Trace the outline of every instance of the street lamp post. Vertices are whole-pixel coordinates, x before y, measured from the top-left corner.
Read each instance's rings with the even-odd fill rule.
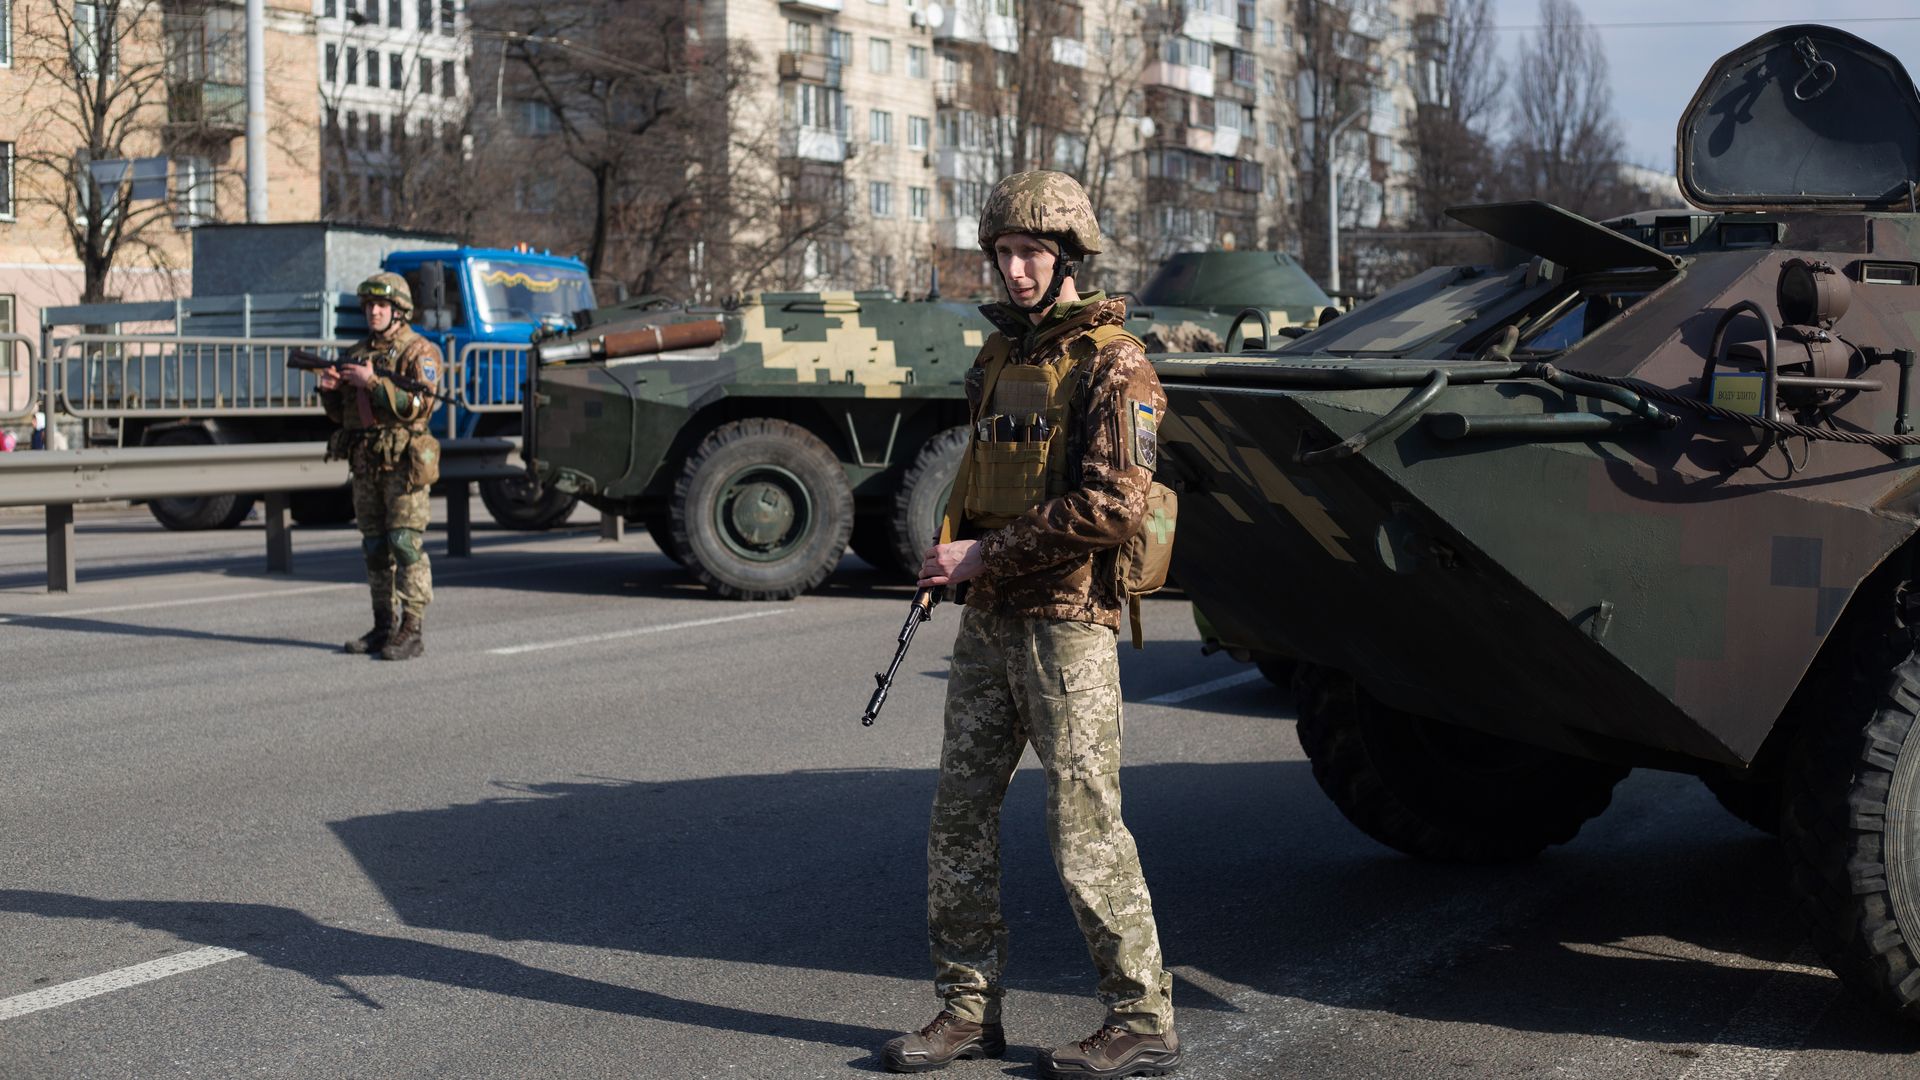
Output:
[[[1337,299],[1341,289],[1339,241],[1339,183],[1337,167],[1338,143],[1341,133],[1362,115],[1363,109],[1357,108],[1336,123],[1329,134],[1326,153],[1327,163],[1328,215],[1328,251],[1329,263],[1327,292]]]

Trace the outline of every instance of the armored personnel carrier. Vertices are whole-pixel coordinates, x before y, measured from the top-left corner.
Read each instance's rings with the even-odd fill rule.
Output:
[[[1519,860],[1572,838],[1634,766],[1698,773],[1736,815],[1783,835],[1819,949],[1850,987],[1913,1020],[1920,1011],[1920,657],[1914,653],[1920,610],[1920,467],[1909,407],[1920,323],[1920,98],[1907,72],[1887,52],[1837,29],[1800,24],[1767,33],[1714,63],[1678,124],[1679,183],[1696,210],[1598,223],[1539,202],[1460,208],[1453,216],[1520,251],[1513,265],[1432,269],[1260,360],[1192,356],[1158,363],[1173,413],[1162,426],[1167,471],[1185,491],[1174,573],[1225,643],[1256,658],[1294,660],[1299,734],[1319,783],[1353,823],[1388,846],[1432,860]]]
[[[530,475],[548,490],[575,494],[598,509],[644,523],[662,549],[713,591],[731,598],[785,599],[817,587],[849,548],[869,563],[910,579],[932,540],[964,448],[966,415],[962,377],[993,327],[972,302],[900,300],[886,292],[762,293],[726,309],[686,309],[641,301],[589,313],[579,329],[538,341],[523,425]],[[1143,338],[1254,343],[1316,317],[1326,297],[1289,257],[1260,251],[1178,255],[1155,280],[1127,327]],[[649,329],[699,324],[708,330],[668,341]]]

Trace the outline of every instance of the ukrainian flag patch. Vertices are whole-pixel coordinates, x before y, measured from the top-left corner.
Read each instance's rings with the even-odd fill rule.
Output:
[[[1159,415],[1155,407],[1149,403],[1130,400],[1129,407],[1131,434],[1131,451],[1134,464],[1152,471],[1157,467],[1157,430]]]

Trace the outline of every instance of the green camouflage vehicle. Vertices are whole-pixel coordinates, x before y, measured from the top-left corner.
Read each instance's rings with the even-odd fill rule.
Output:
[[[535,481],[646,526],[662,549],[720,596],[784,600],[814,588],[837,566],[848,547],[872,565],[910,579],[933,538],[964,448],[966,411],[961,379],[993,327],[972,302],[900,300],[885,292],[762,293],[728,309],[686,309],[642,301],[591,312],[580,329],[539,342],[527,402],[525,455]],[[1214,253],[1177,258],[1183,272],[1150,294],[1164,298],[1128,324],[1143,339],[1174,332],[1260,340],[1262,322],[1284,326],[1316,316],[1325,297],[1288,257],[1262,253]],[[1234,332],[1240,308],[1204,305],[1207,263],[1224,259],[1249,269],[1276,300],[1249,312]],[[663,349],[643,328],[697,324],[712,327],[701,344]]]
[[[1783,836],[1817,946],[1848,985],[1910,1019],[1920,1019],[1920,607],[1920,471],[1910,405],[1920,313],[1920,95],[1903,67],[1882,49],[1830,27],[1792,26],[1765,34],[1715,63],[1679,123],[1679,183],[1698,211],[1629,218],[1603,226],[1541,202],[1460,208],[1453,216],[1525,253],[1517,265],[1433,269],[1258,361],[1198,356],[1157,362],[1171,401],[1162,474],[1184,490],[1174,573],[1225,645],[1260,661],[1293,661],[1299,737],[1322,787],[1356,826],[1402,852],[1438,860],[1515,861],[1572,838],[1634,766],[1697,773],[1734,814]]]

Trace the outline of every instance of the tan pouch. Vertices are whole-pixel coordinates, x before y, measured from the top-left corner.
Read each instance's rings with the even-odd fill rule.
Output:
[[[426,487],[436,483],[440,476],[440,445],[434,437],[424,432],[412,434],[407,449],[404,465],[410,487]]]
[[[1134,647],[1143,648],[1140,599],[1164,587],[1168,579],[1177,518],[1178,496],[1173,490],[1158,482],[1151,482],[1146,499],[1146,509],[1139,529],[1119,546],[1116,558],[1116,571],[1121,593],[1127,599]]]

